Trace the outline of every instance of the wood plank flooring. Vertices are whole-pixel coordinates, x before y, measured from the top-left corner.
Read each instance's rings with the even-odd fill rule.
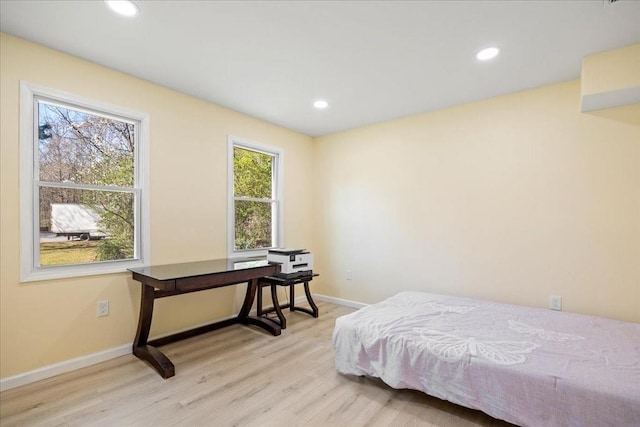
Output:
[[[412,390],[395,390],[376,379],[343,376],[334,370],[331,337],[336,316],[350,313],[353,309],[319,301],[320,316],[317,320],[303,313],[285,311],[288,326],[278,338],[249,327],[237,325],[162,347],[163,352],[176,364],[176,376],[165,381],[144,362],[129,355],[32,384],[0,393],[0,426],[7,426],[274,426],[509,426],[480,412],[461,407]]]

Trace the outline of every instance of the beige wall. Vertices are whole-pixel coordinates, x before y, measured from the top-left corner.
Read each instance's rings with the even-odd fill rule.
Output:
[[[582,96],[614,91],[627,88],[640,87],[640,42],[629,46],[588,56],[583,59],[581,77]]]
[[[314,195],[316,202],[314,243],[318,270],[322,274],[315,283],[317,293],[370,303],[408,289],[473,297],[547,308],[550,294],[563,296],[563,310],[640,322],[640,110],[637,105],[602,114],[580,114],[580,81],[572,81],[317,138],[314,143],[315,180]],[[347,269],[352,271],[352,280],[346,280]]]
[[[611,109],[616,107],[632,105],[640,103],[640,43],[588,56],[583,59],[581,77],[581,86],[582,92],[581,111],[586,112]]]
[[[128,273],[20,284],[19,279],[19,79],[100,101],[149,113],[151,118],[151,228],[152,262],[158,264],[226,257],[227,134],[231,134],[285,149],[285,184],[284,229],[286,245],[309,247],[312,236],[310,217],[312,200],[308,190],[312,182],[312,139],[308,137],[44,47],[1,33],[0,44],[1,112],[0,215],[0,376],[4,378],[62,361],[131,343],[134,337],[139,305],[139,284],[131,280]],[[232,314],[236,291],[231,287],[181,296],[158,301],[151,333],[155,335],[188,327]],[[96,319],[96,301],[110,299],[110,316]]]

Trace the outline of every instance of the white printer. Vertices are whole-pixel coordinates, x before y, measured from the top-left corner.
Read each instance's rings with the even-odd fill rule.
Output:
[[[267,257],[267,261],[281,264],[281,272],[277,276],[285,278],[292,278],[304,276],[312,274],[313,264],[313,255],[303,249],[281,248],[276,248],[268,251]]]

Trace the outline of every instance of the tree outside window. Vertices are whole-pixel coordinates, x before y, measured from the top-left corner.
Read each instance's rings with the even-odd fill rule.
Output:
[[[40,231],[49,233],[40,238],[40,265],[45,266],[131,259],[135,257],[134,249],[135,235],[135,188],[135,163],[136,127],[133,123],[37,99],[38,131],[38,206]],[[51,239],[53,234],[59,239]]]
[[[278,246],[279,235],[279,221],[278,172],[281,153],[254,145],[248,145],[233,139],[231,146],[232,151],[233,181],[233,228],[232,232],[233,238],[232,252],[241,252],[261,250]]]

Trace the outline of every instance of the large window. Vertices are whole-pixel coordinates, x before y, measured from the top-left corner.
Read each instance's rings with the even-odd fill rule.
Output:
[[[229,256],[243,255],[248,256],[263,254],[267,249],[279,246],[282,241],[281,231],[282,179],[282,154],[281,150],[250,142],[234,137],[229,137]]]
[[[146,153],[147,115],[87,100],[68,94],[21,82],[21,167],[22,281],[121,271],[126,267],[142,264],[148,254],[147,195],[145,191],[147,178]]]

